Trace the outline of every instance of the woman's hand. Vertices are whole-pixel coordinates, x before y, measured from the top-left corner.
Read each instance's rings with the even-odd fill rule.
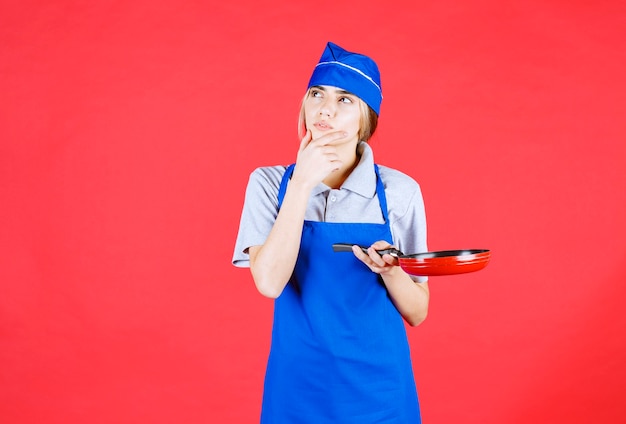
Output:
[[[398,260],[394,256],[387,254],[381,255],[377,253],[377,251],[394,247],[385,241],[377,241],[368,248],[368,253],[366,254],[357,246],[353,246],[352,249],[356,257],[360,260],[372,270],[372,272],[379,274],[383,276],[391,275],[399,271],[402,272],[398,265]]]
[[[326,178],[331,173],[340,169],[343,163],[338,153],[337,147],[332,144],[348,136],[344,131],[337,131],[326,134],[312,141],[312,135],[310,130],[307,131],[301,142],[298,153],[292,181],[296,181],[311,189]]]

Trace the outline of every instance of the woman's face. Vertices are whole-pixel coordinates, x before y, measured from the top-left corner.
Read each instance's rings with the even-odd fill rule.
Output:
[[[341,140],[341,144],[354,143],[355,147],[358,142],[358,136],[360,125],[360,102],[358,97],[344,90],[331,86],[315,86],[310,88],[308,95],[304,102],[304,112],[306,129],[311,131],[313,140],[331,132],[344,131],[349,135],[346,138]]]

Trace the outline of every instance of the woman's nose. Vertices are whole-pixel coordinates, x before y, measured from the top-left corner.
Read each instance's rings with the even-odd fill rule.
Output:
[[[323,116],[333,116],[336,110],[335,105],[335,103],[330,99],[325,99],[321,106],[320,105],[319,114]]]

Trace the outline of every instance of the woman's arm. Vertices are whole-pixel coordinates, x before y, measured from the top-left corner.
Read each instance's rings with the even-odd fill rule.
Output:
[[[288,184],[283,201],[275,222],[264,244],[259,246],[253,246],[249,248],[250,268],[256,286],[260,293],[271,298],[277,298],[282,292],[293,272],[299,251],[305,212],[312,189],[333,171],[340,169],[343,164],[336,152],[336,147],[327,145],[346,136],[344,132],[332,132],[313,141],[309,130],[301,142],[294,172]]]
[[[428,312],[429,296],[428,282],[420,283],[414,282],[410,276],[398,266],[397,259],[390,255],[386,254],[381,257],[376,251],[391,247],[386,241],[376,241],[368,250],[368,254],[366,254],[357,246],[352,247],[354,254],[374,272],[380,274],[391,298],[395,306],[406,321],[412,326],[416,326],[425,320]]]
[[[275,222],[264,244],[260,246],[253,246],[249,248],[250,268],[256,286],[259,292],[265,296],[276,299],[282,292],[293,272],[300,247],[300,243],[305,212],[311,190],[296,182],[290,181],[288,185],[282,205]]]

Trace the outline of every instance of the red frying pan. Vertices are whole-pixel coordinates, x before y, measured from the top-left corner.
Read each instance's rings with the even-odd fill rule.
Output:
[[[377,251],[380,255],[389,254],[397,258],[400,266],[403,270],[409,274],[419,276],[429,276],[458,274],[472,272],[480,270],[488,265],[490,258],[490,250],[482,249],[451,250],[427,252],[406,255],[394,248],[391,248]],[[337,243],[332,245],[335,252],[352,252],[352,244],[344,243]],[[367,247],[359,246],[366,254],[367,252]]]

